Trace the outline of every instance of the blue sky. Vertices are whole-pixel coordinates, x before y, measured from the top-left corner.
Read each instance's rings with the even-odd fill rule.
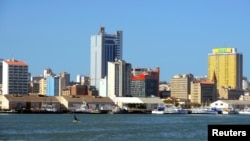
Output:
[[[100,0],[12,0],[0,0],[0,58],[4,59],[8,59],[13,57],[18,60],[25,61],[29,66],[29,71],[33,77],[42,74],[44,69],[48,67],[52,69],[54,73],[67,72],[71,73],[71,80],[76,80],[76,74],[89,75],[90,71],[90,36],[98,33],[100,26],[104,26],[107,33],[113,34],[117,30],[123,30],[123,59],[134,67],[153,68],[160,67],[160,80],[169,82],[174,74],[192,73],[196,76],[207,75],[207,66],[208,54],[211,53],[213,48],[220,47],[230,47],[237,48],[238,52],[243,53],[243,72],[246,77],[250,78],[250,0],[209,0],[205,1],[197,0],[138,0],[134,1]]]

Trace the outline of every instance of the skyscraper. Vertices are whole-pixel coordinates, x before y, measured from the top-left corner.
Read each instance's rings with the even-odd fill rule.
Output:
[[[241,53],[237,53],[237,52],[236,48],[214,48],[211,54],[208,54],[208,77],[211,81],[215,73],[217,80],[217,88],[223,88],[238,89],[242,89],[243,66],[243,56]]]
[[[25,62],[21,61],[17,61],[17,60],[12,59],[10,60],[3,61],[3,75],[2,77],[3,81],[2,88],[3,94],[28,94],[28,85],[29,81],[28,76],[28,66]]]
[[[95,86],[98,90],[99,88],[99,81],[106,76],[107,76],[108,62],[114,62],[116,58],[117,59],[122,59],[122,51],[123,47],[122,36],[122,31],[118,31],[117,30],[115,34],[107,34],[105,33],[105,29],[104,27],[100,27],[100,31],[99,31],[98,35],[92,35],[91,38],[91,49],[90,60],[90,82],[91,86]]]
[[[123,60],[118,60],[115,62],[108,62],[108,88],[107,86],[108,91],[107,96],[112,97],[126,96],[130,95],[130,86],[131,78],[130,80],[131,70],[132,68],[130,63],[128,63]]]

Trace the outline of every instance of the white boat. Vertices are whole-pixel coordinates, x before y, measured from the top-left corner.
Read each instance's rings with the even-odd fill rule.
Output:
[[[186,110],[179,106],[179,107],[174,106],[176,105],[170,104],[165,104],[167,105],[162,105],[156,106],[158,107],[150,112],[153,114],[187,114],[187,110]]]
[[[124,114],[128,113],[127,107],[123,106],[125,107],[121,108],[116,106],[112,109],[113,110],[107,113],[112,114]]]
[[[226,108],[221,111],[222,114],[239,114],[239,111],[237,110],[232,107],[228,108]]]
[[[83,102],[79,108],[74,109],[73,113],[74,111],[74,113],[78,113],[89,114],[93,112],[88,108],[88,107],[86,102],[84,100]]]
[[[48,112],[58,112],[58,111],[55,106],[54,104],[43,104],[41,109],[43,110],[41,111]]]
[[[205,107],[201,106],[203,107],[192,107],[190,110],[192,115],[193,114],[217,114],[218,112],[214,110],[209,107]]]
[[[241,110],[240,109],[239,114],[249,114],[250,116],[250,107],[246,106]]]
[[[163,109],[162,111],[157,109],[154,109],[154,111],[153,109],[151,113],[154,114],[164,114],[164,113]]]

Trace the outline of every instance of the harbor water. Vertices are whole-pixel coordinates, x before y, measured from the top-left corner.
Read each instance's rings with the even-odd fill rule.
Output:
[[[225,115],[219,114],[215,115],[203,114],[200,115],[196,114],[166,114],[162,115],[146,114],[75,114],[80,121],[77,123],[73,123],[73,114],[0,114],[0,141],[125,141],[129,140],[136,141],[207,141],[207,130],[208,124],[239,124],[241,125],[250,124],[250,115]]]

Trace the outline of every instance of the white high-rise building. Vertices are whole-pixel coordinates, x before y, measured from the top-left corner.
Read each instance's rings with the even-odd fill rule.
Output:
[[[43,77],[45,78],[49,76],[53,76],[54,75],[51,68],[45,68],[44,70]]]
[[[107,62],[114,62],[116,58],[117,59],[122,59],[122,55],[123,43],[122,39],[123,37],[122,31],[118,31],[117,30],[115,34],[106,34],[105,32],[105,28],[101,27],[98,35],[92,35],[91,38],[91,48],[90,61],[91,59],[90,66],[90,85],[96,87],[98,91],[99,89],[100,80],[104,78],[107,76],[108,66]]]
[[[28,85],[29,81],[28,70],[28,66],[25,62],[21,61],[17,61],[17,60],[12,59],[10,60],[3,61],[3,68],[2,77],[3,81],[2,88],[3,94],[28,94]]]
[[[78,74],[76,77],[76,81],[77,83],[81,83],[81,79],[82,75]]]
[[[131,81],[130,77],[132,66],[131,68],[131,64],[127,63],[123,60],[118,60],[115,62],[108,62],[108,66],[107,91],[108,97],[119,97],[126,96],[130,95]]]
[[[242,88],[243,90],[247,90],[249,87],[249,83],[247,79],[247,77],[243,77],[242,80]]]

